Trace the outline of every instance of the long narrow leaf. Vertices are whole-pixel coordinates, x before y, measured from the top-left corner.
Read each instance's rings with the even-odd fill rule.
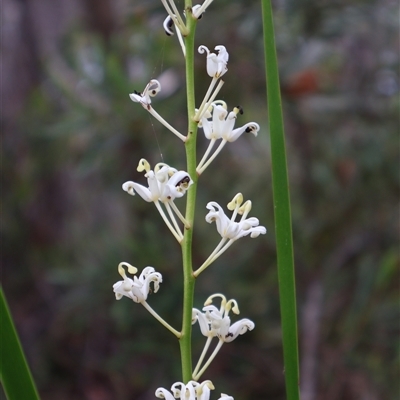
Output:
[[[264,45],[266,69],[268,110],[271,150],[274,207],[278,270],[280,302],[285,373],[286,392],[288,400],[299,400],[299,379],[298,354],[296,299],[293,254],[292,230],[289,191],[282,110],[278,69],[274,35],[272,9],[270,0],[262,0],[262,12],[264,32]]]
[[[38,400],[39,398],[29,367],[27,363],[6,302],[2,289],[0,289],[0,319],[1,325],[0,360],[0,379],[8,400]]]

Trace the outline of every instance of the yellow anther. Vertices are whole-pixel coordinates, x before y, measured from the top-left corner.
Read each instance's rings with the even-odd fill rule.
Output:
[[[240,193],[238,193],[232,200],[229,204],[228,202],[227,208],[232,211],[239,207],[243,202],[243,195]]]
[[[241,215],[245,213],[248,214],[251,210],[252,206],[252,202],[249,200],[248,200],[239,208],[238,213],[239,214]]]
[[[139,162],[137,169],[138,172],[146,171],[146,172],[150,171],[150,165],[147,160],[142,158]]]

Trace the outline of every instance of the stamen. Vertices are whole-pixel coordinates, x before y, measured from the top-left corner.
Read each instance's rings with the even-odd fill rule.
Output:
[[[243,115],[244,112],[242,107],[239,105],[235,107],[233,111],[237,114],[238,113],[241,115]]]

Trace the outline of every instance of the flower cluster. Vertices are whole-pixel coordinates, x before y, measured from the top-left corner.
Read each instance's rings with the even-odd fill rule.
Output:
[[[193,183],[192,179],[188,173],[184,171],[178,171],[164,163],[158,163],[152,171],[150,165],[145,159],[140,159],[137,170],[141,172],[145,171],[145,176],[148,182],[148,188],[142,185],[132,181],[125,182],[122,186],[123,190],[134,196],[136,191],[146,202],[154,202],[160,214],[176,239],[181,243],[183,235],[176,221],[175,215],[181,220],[186,228],[190,226],[174,203],[174,199],[182,197]],[[170,219],[168,219],[160,203],[164,204]]]
[[[118,265],[118,271],[124,280],[118,282],[113,285],[113,289],[117,300],[120,300],[124,295],[137,303],[142,303],[146,301],[150,290],[150,283],[153,283],[154,287],[154,294],[159,290],[159,285],[162,281],[162,277],[160,273],[156,272],[154,268],[149,266],[144,269],[138,279],[135,275],[133,280],[127,276],[123,266],[126,265],[130,274],[135,274],[138,269],[127,263],[123,262]]]
[[[210,396],[210,392],[214,389],[214,386],[210,380],[205,381],[201,383],[191,380],[186,384],[179,382],[174,383],[171,388],[171,392],[170,392],[163,388],[158,388],[155,393],[157,398],[168,400],[180,399],[183,400],[209,400]],[[234,400],[233,397],[229,396],[225,394],[221,394],[221,397],[217,400]]]
[[[246,218],[252,208],[252,204],[250,200],[243,203],[243,195],[239,192],[226,207],[233,212],[231,218],[228,218],[219,204],[215,202],[209,202],[206,207],[210,210],[206,217],[206,221],[209,223],[215,222],[218,232],[222,238],[220,242],[208,258],[194,273],[196,277],[202,272],[223,253],[237,240],[242,237],[250,235],[251,238],[255,238],[262,234],[266,234],[266,228],[263,226],[259,226],[259,221],[256,217]],[[239,222],[234,221],[239,213],[241,216]]]
[[[239,314],[239,309],[236,300],[232,299],[227,301],[225,296],[221,294],[214,294],[208,298],[204,304],[203,312],[193,307],[192,316],[192,324],[198,322],[202,333],[207,339],[206,343],[197,365],[193,373],[193,378],[197,380],[203,373],[213,360],[224,343],[231,342],[241,335],[248,331],[253,330],[255,325],[252,321],[246,318],[238,321],[231,325],[231,321],[229,315],[230,309],[235,314]],[[212,341],[215,336],[219,340],[218,344],[206,363],[201,367],[205,355]],[[212,300],[217,297],[221,298],[221,305],[219,309],[214,305],[212,305]]]
[[[222,150],[226,143],[235,141],[244,133],[251,133],[256,137],[260,128],[258,124],[254,122],[250,122],[238,128],[234,129],[236,119],[238,114],[243,114],[243,109],[239,106],[235,107],[232,111],[228,113],[226,103],[220,100],[212,102],[208,109],[203,113],[200,119],[199,127],[203,129],[205,137],[210,141],[209,145],[202,159],[196,169],[198,174],[201,174]],[[217,140],[221,139],[221,143],[211,156],[209,155]]]
[[[162,282],[162,276],[160,273],[156,272],[154,268],[149,266],[143,269],[143,270],[139,277],[134,276],[133,279],[126,276],[124,266],[126,266],[129,273],[133,275],[137,273],[137,268],[125,262],[121,262],[118,267],[118,271],[124,280],[116,282],[113,286],[113,290],[118,301],[124,296],[128,297],[135,302],[143,305],[156,319],[176,336],[179,338],[181,334],[171,326],[152,309],[146,300],[151,290],[150,284],[153,283],[153,291],[154,293],[158,292],[160,283]]]

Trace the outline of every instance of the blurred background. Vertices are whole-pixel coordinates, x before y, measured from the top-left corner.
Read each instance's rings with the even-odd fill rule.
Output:
[[[152,77],[162,80],[163,90],[153,102],[155,109],[183,133],[186,128],[184,65],[177,37],[167,37],[161,27],[166,14],[159,0],[2,0],[1,70],[2,74],[2,283],[42,399],[153,400],[155,389],[180,380],[179,349],[175,339],[140,306],[125,298],[117,303],[111,286],[120,279],[116,265],[124,260],[141,269],[150,264],[163,274],[164,280],[159,293],[148,302],[176,328],[180,323],[182,273],[179,248],[159,217],[154,206],[122,191],[121,184],[128,180],[144,183],[144,176],[135,169],[143,156],[153,165],[161,161],[185,170],[183,145],[127,95],[135,90],[141,91]],[[274,5],[290,175],[298,303],[302,400],[375,400],[399,398],[399,212],[399,6],[396,0],[277,0]],[[214,380],[216,399],[222,391],[240,399],[285,400],[276,262],[260,2],[245,0],[215,0],[197,26],[197,45],[225,45],[230,53],[229,71],[219,98],[227,101],[229,110],[240,103],[244,110],[236,125],[256,120],[262,127],[257,138],[247,134],[227,147],[200,179],[194,252],[194,261],[198,267],[218,243],[216,228],[205,223],[206,203],[212,200],[226,205],[239,190],[254,203],[252,212],[269,231],[264,237],[241,239],[197,280],[196,307],[200,309],[207,296],[218,291],[238,300],[242,316],[254,320],[257,328],[224,347],[203,378]],[[196,55],[197,100],[199,104],[209,84],[203,55]],[[204,341],[195,325],[193,341],[196,361]],[[207,144],[200,129],[198,143],[200,158]],[[185,200],[176,202],[183,209]]]

